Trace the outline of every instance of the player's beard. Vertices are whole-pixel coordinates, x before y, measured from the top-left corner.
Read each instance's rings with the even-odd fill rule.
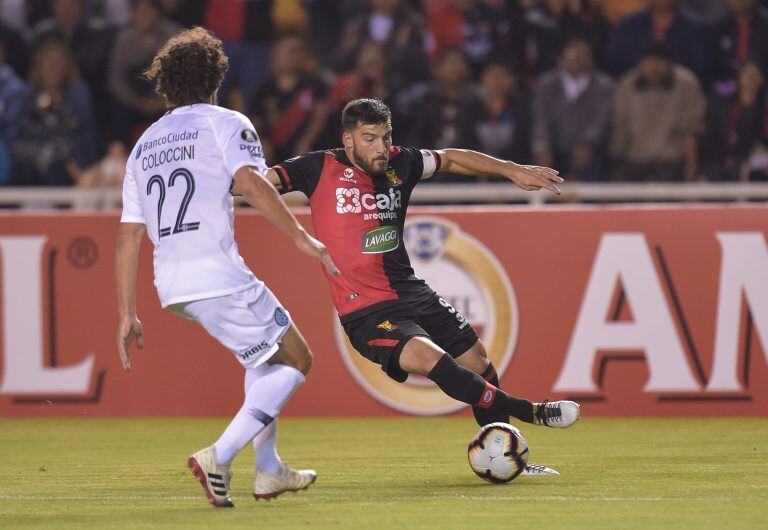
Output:
[[[381,170],[376,170],[372,163],[368,163],[364,158],[360,152],[353,146],[353,155],[355,163],[367,173],[372,176],[380,176],[386,174],[386,169],[387,165]]]

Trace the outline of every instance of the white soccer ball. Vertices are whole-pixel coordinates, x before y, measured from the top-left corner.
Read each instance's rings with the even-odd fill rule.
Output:
[[[524,470],[529,458],[529,452],[527,443],[520,430],[509,424],[501,422],[497,422],[483,426],[473,437],[468,448],[468,457],[471,468],[478,476],[492,483],[505,483],[514,479]]]

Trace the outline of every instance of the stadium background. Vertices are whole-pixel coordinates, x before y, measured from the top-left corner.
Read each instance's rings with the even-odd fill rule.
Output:
[[[765,169],[768,128],[763,73],[768,60],[768,10],[758,1],[438,1],[375,0],[370,2],[179,0],[6,2],[0,7],[0,144],[2,292],[2,369],[0,415],[14,417],[103,416],[227,416],[240,402],[239,366],[204,333],[161,311],[151,284],[150,246],[144,249],[139,278],[138,307],[146,328],[147,348],[138,354],[133,375],[122,374],[114,349],[113,243],[124,159],[141,130],[160,115],[162,105],[140,75],[164,40],[184,26],[203,24],[225,40],[231,71],[220,94],[221,102],[252,117],[272,163],[310,149],[336,146],[340,108],[353,97],[380,96],[393,107],[396,143],[429,147],[469,147],[521,162],[555,165],[568,180],[565,202],[541,207],[498,204],[530,200],[504,184],[440,175],[417,189],[416,201],[436,205],[412,208],[406,240],[418,271],[470,319],[486,341],[506,387],[537,398],[577,397],[593,416],[763,416],[767,413],[765,340],[768,332],[764,190]],[[399,388],[353,353],[339,332],[321,270],[300,256],[258,216],[240,209],[237,234],[244,257],[286,303],[318,356],[310,381],[285,410],[286,416],[382,416],[402,414],[468,414],[417,379]],[[204,373],[230,382],[215,397],[196,390]],[[622,206],[578,204],[600,202],[623,189]],[[636,204],[649,198],[669,204]],[[748,205],[728,201],[752,197]]]
[[[768,0],[0,0],[0,528],[60,528],[433,528],[763,528],[768,514],[768,355],[767,151],[768,121],[764,72],[768,66]],[[415,189],[404,240],[417,270],[470,319],[488,345],[505,389],[535,399],[575,398],[582,403],[582,420],[566,431],[521,425],[534,461],[560,470],[560,477],[522,477],[500,488],[479,481],[466,464],[466,444],[477,428],[470,414],[417,378],[397,387],[348,347],[339,331],[322,270],[245,205],[237,211],[237,238],[245,260],[276,292],[303,330],[317,357],[312,372],[280,417],[279,453],[289,464],[317,469],[320,478],[310,491],[266,504],[250,500],[253,459],[248,448],[233,463],[235,511],[210,510],[183,465],[185,457],[217,438],[242,401],[242,372],[237,362],[200,329],[160,309],[153,285],[149,243],[142,248],[137,295],[147,346],[134,352],[133,373],[123,373],[115,349],[114,248],[124,164],[135,138],[163,109],[140,74],[169,35],[198,23],[223,38],[231,67],[220,101],[252,118],[271,162],[314,148],[336,146],[340,107],[353,96],[381,96],[394,111],[395,144],[434,148],[467,146],[521,162],[553,164],[567,179],[562,196],[518,191],[511,183],[439,175]],[[313,226],[302,197],[286,196],[304,225]]]

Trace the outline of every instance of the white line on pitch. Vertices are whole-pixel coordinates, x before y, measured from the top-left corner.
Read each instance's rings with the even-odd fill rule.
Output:
[[[639,502],[688,502],[692,501],[707,502],[730,502],[737,501],[748,502],[759,499],[748,497],[735,498],[729,497],[632,497],[568,496],[546,496],[542,495],[522,496],[518,495],[508,496],[497,496],[465,495],[457,494],[455,495],[442,495],[387,497],[317,496],[312,497],[304,496],[301,500],[312,502],[335,501],[363,502],[410,501],[448,500],[491,501],[517,501],[540,500],[559,501]],[[144,500],[167,501],[197,501],[202,500],[203,496],[46,496],[24,495],[0,495],[0,500],[13,501],[21,500],[38,501],[74,501],[78,500],[101,501],[127,501]],[[233,495],[234,500],[239,498]]]

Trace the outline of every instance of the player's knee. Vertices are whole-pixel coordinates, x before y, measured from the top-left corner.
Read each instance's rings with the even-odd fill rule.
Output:
[[[313,353],[308,347],[304,348],[297,360],[297,364],[296,368],[304,374],[305,376],[309,374],[313,364]]]
[[[308,349],[304,349],[305,350],[295,353],[297,354],[282,362],[298,370],[307,376],[312,366],[312,352]]]
[[[403,349],[400,356],[400,367],[407,372],[425,376],[431,371],[445,353],[427,340],[417,337],[410,340]]]
[[[292,367],[307,375],[311,369],[313,358],[312,352],[306,344],[302,344],[297,346],[295,345],[289,348],[281,348],[268,362],[269,365],[280,364]]]
[[[483,359],[487,359],[487,352],[483,344],[480,340],[478,340],[475,345],[474,349],[475,349],[478,356]]]

